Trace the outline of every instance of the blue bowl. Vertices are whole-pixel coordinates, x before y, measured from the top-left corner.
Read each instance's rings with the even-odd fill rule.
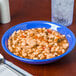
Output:
[[[8,54],[21,61],[26,63],[33,64],[45,64],[53,62],[58,60],[66,55],[73,50],[73,49],[75,45],[75,36],[74,35],[67,27],[53,23],[54,22],[42,21],[32,21],[28,22],[25,22],[17,25],[11,28],[7,31],[5,33],[2,38],[2,45],[4,49]],[[8,44],[8,39],[13,32],[19,30],[19,29],[24,30],[35,28],[43,28],[44,27],[48,29],[50,28],[57,31],[62,34],[66,35],[66,37],[69,43],[69,47],[67,51],[63,54],[54,58],[39,60],[34,60],[25,58],[21,58],[21,57],[15,55],[8,50],[8,46],[7,42]]]

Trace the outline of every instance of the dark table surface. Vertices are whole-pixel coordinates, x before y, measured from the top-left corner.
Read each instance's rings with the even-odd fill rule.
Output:
[[[51,21],[51,0],[10,0],[10,4],[11,16],[11,22],[7,24],[4,25],[0,24],[0,42],[1,40],[1,39],[4,33],[11,27],[17,24],[28,21],[37,20],[42,20]],[[0,44],[0,52],[3,54],[6,59],[12,62],[18,66],[22,68],[32,74],[36,76],[76,76],[76,46],[73,51],[66,56],[60,60],[54,63],[52,63],[44,65],[35,65],[27,64],[23,62],[17,60],[6,53],[3,49],[1,45],[1,41]],[[76,0],[75,0],[74,13],[73,23],[71,26],[67,27],[72,30],[76,37]]]

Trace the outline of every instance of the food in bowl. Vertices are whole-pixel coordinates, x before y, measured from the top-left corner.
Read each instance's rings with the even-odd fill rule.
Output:
[[[67,51],[67,50],[69,46],[69,44],[65,36],[66,35],[63,35],[58,32],[51,29],[41,28],[35,28],[37,29],[31,28],[33,29],[23,30],[14,31],[12,35],[9,37],[8,42],[8,48],[10,51],[11,52],[16,55],[24,58],[33,59],[46,59],[53,58],[59,56]]]

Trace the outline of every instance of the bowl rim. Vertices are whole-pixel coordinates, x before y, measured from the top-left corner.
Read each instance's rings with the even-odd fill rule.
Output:
[[[75,37],[72,31],[66,27],[62,25],[52,22],[46,21],[29,21],[27,22],[21,23],[14,26],[7,30],[4,34],[1,41],[3,49],[10,55],[15,58],[19,60],[24,61],[34,62],[38,62],[51,61],[62,58],[63,57],[69,53],[71,52],[75,45]],[[4,39],[7,35],[7,32],[16,27],[17,26],[24,24],[29,24],[30,23],[47,23],[54,24],[58,26],[60,26],[64,28],[65,28],[70,31],[71,34],[73,39],[73,43],[70,49],[68,50],[63,54],[59,56],[53,58],[40,60],[29,59],[20,57],[15,55],[8,50],[5,45]]]

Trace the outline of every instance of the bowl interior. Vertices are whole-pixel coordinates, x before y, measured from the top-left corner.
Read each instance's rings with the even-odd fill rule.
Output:
[[[19,30],[19,29],[24,30],[35,28],[43,28],[44,27],[48,29],[49,28],[50,28],[57,31],[62,34],[66,35],[66,37],[69,43],[69,47],[67,51],[66,50],[66,54],[63,55],[65,55],[69,53],[74,47],[75,43],[75,37],[71,31],[67,28],[61,25],[58,25],[54,23],[45,21],[29,21],[31,22],[27,22],[19,24],[11,28],[7,31],[5,33],[3,36],[2,41],[2,45],[5,51],[13,55],[8,49],[8,39],[13,32]]]

